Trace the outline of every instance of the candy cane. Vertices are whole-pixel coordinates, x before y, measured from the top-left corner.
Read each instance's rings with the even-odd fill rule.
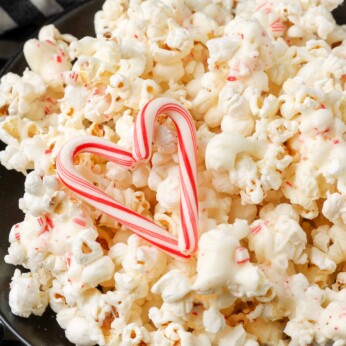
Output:
[[[166,99],[156,99],[147,104],[137,118],[134,135],[134,154],[108,141],[92,136],[77,137],[64,144],[57,158],[56,166],[59,177],[66,186],[92,205],[120,222],[140,236],[165,251],[178,258],[185,259],[190,257],[197,247],[197,197],[196,178],[197,174],[196,165],[196,145],[194,125],[190,114],[176,102]],[[130,170],[138,160],[148,160],[151,154],[151,149],[154,127],[154,122],[157,116],[163,112],[172,118],[177,128],[180,164],[181,192],[181,200],[180,205],[182,225],[178,240],[158,225],[139,214],[124,206],[97,188],[78,173],[73,164],[74,156],[84,152],[93,153],[104,157]]]
[[[180,166],[181,201],[180,204],[181,222],[179,236],[179,246],[181,251],[189,253],[196,251],[198,237],[197,230],[198,201],[197,196],[197,185],[196,187],[197,176],[196,157],[197,151],[195,131],[195,127],[190,113],[177,103],[171,99],[162,97],[148,102],[138,115],[135,125],[133,155],[136,161],[142,160],[147,161],[151,156],[154,132],[154,126],[156,118],[162,113],[170,117],[176,126],[178,139],[178,154]]]

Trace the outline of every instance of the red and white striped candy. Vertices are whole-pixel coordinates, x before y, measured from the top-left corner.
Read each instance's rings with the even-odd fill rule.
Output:
[[[242,247],[237,247],[235,252],[236,262],[238,264],[243,264],[249,261],[250,261],[250,257],[248,252],[246,248]]]
[[[181,200],[180,205],[181,220],[179,242],[179,246],[182,252],[192,253],[196,250],[198,238],[197,230],[198,204],[196,180],[197,182],[197,172],[196,161],[197,149],[194,123],[189,112],[176,102],[168,98],[162,97],[147,103],[138,116],[136,120],[134,134],[133,156],[136,161],[145,160],[150,160],[154,133],[154,126],[157,115],[164,114],[170,117],[176,126],[178,141],[178,155],[180,166]]]
[[[72,221],[82,227],[86,227],[86,222],[84,218],[82,217],[84,216],[81,216],[73,218],[73,220]]]
[[[57,158],[56,166],[59,177],[66,186],[92,205],[117,220],[135,233],[159,248],[178,258],[184,259],[189,258],[197,248],[198,236],[197,229],[198,205],[196,181],[197,177],[196,156],[196,137],[194,124],[190,114],[175,101],[165,98],[153,99],[146,105],[137,117],[134,132],[134,143],[133,154],[117,145],[96,137],[90,136],[77,137],[64,144]],[[180,166],[181,194],[180,210],[181,216],[181,228],[178,239],[153,222],[116,201],[108,195],[101,191],[78,173],[73,164],[73,160],[76,155],[85,152],[97,154],[130,170],[139,161],[145,161],[150,159],[153,139],[155,119],[161,114],[167,114],[176,125],[178,137],[178,151]]]
[[[264,227],[268,225],[269,223],[269,221],[265,220],[265,221],[258,223],[257,224],[257,225],[251,228],[250,227],[250,231],[254,234],[256,234],[262,231]]]
[[[270,24],[271,31],[274,33],[282,34],[285,30],[285,25],[279,20],[281,19],[277,19],[277,20]]]

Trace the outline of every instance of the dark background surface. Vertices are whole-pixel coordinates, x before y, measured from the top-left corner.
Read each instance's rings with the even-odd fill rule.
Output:
[[[1,46],[0,53],[0,69],[5,64],[7,59],[14,55],[28,38],[32,35],[50,19],[55,15],[68,11],[74,7],[91,0],[40,0],[41,5],[36,6],[31,0],[0,0],[1,17],[6,14],[14,21],[11,23],[0,25],[1,29],[0,42]],[[50,1],[52,1],[51,5],[49,8]]]
[[[8,345],[12,346],[26,344],[24,345],[45,346],[56,346],[71,345],[65,337],[64,332],[58,325],[55,318],[55,314],[49,308],[42,317],[31,317],[27,319],[20,318],[12,315],[8,305],[9,283],[14,271],[14,267],[4,263],[3,259],[7,251],[8,245],[7,236],[12,225],[23,220],[23,215],[18,208],[18,200],[23,194],[24,178],[21,174],[14,171],[9,171],[0,165],[0,206],[1,210],[0,215],[0,318],[6,326],[5,334],[0,325],[0,345]],[[103,0],[92,0],[73,9],[66,15],[60,18],[55,21],[56,26],[64,33],[70,33],[78,37],[94,34],[93,21],[94,13],[102,7]],[[3,72],[10,71],[21,73],[25,67],[25,62],[21,53],[13,60],[11,64],[6,66]],[[334,14],[338,23],[346,23],[346,3],[337,9]],[[16,339],[9,330],[16,334],[21,341],[15,341]],[[0,150],[3,150],[4,146],[1,142]]]
[[[346,1],[344,0],[343,4],[338,7],[333,13],[334,17],[336,20],[338,24],[346,24]]]

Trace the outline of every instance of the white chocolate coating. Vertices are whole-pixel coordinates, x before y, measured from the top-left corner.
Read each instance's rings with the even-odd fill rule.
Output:
[[[346,259],[346,168],[345,119],[346,29],[336,24],[330,12],[343,1],[337,0],[216,1],[212,0],[107,0],[95,17],[96,37],[77,38],[61,33],[51,25],[42,28],[37,38],[25,43],[24,52],[29,67],[21,76],[11,73],[2,77],[0,83],[0,138],[7,146],[0,154],[0,163],[27,176],[19,206],[25,214],[22,221],[9,230],[9,247],[5,262],[24,267],[29,273],[14,272],[9,299],[12,312],[20,316],[41,315],[49,303],[69,340],[78,345],[235,346],[276,345],[281,346],[344,345],[346,340],[345,309],[346,281],[344,263]],[[191,113],[196,130],[196,176],[198,195],[198,252],[182,264],[130,232],[125,226],[88,204],[62,185],[56,174],[56,159],[62,146],[72,138],[89,135],[100,138],[131,153],[136,149],[134,131],[139,112],[150,100],[161,97],[172,99]],[[146,162],[139,162],[130,170],[92,154],[84,153],[75,157],[74,166],[80,175],[116,201],[155,223],[177,240],[181,227],[180,196],[181,178],[177,128],[171,118],[160,115],[152,133],[153,145]]]

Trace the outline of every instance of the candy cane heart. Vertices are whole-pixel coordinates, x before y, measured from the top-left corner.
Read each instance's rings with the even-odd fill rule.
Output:
[[[198,235],[197,229],[198,221],[197,175],[197,157],[196,132],[193,120],[189,112],[177,102],[169,98],[161,97],[148,102],[140,112],[136,119],[134,134],[133,155],[136,161],[147,161],[151,156],[154,133],[154,125],[157,118],[160,114],[164,114],[171,118],[176,127],[178,142],[178,155],[180,171],[180,182],[181,186],[180,201],[180,216],[181,220],[179,232],[179,247],[181,252],[186,253],[192,253],[197,249]]]
[[[180,122],[173,120],[177,125],[180,164],[181,192],[181,232],[178,240],[165,230],[153,222],[121,204],[86,180],[76,169],[73,162],[76,155],[85,152],[96,154],[116,163],[121,166],[128,169],[133,168],[137,161],[150,159],[151,151],[151,146],[147,147],[149,151],[144,153],[148,156],[135,157],[128,151],[108,141],[92,136],[84,136],[75,138],[64,144],[57,158],[56,165],[58,174],[61,180],[69,189],[77,194],[86,201],[103,212],[119,221],[138,235],[164,251],[179,259],[188,259],[197,248],[197,207],[196,176],[196,152],[191,156],[185,151],[196,147],[195,140],[195,131],[189,139],[189,143],[184,142],[182,149],[179,137],[187,133],[181,127],[188,122]],[[152,122],[152,130],[145,133],[135,131],[136,150],[144,151],[140,143],[145,143],[140,136],[152,141],[154,122]],[[159,106],[154,117],[146,115],[144,122],[154,119],[162,112]],[[136,120],[136,129],[139,121],[143,121],[144,112],[147,107],[145,107]],[[170,104],[174,104],[179,109],[184,109],[170,100]],[[186,158],[193,159],[187,165]],[[183,117],[190,114],[185,111]],[[194,125],[191,118],[189,124]],[[195,180],[191,183],[190,178]],[[192,192],[192,196],[187,195]]]

